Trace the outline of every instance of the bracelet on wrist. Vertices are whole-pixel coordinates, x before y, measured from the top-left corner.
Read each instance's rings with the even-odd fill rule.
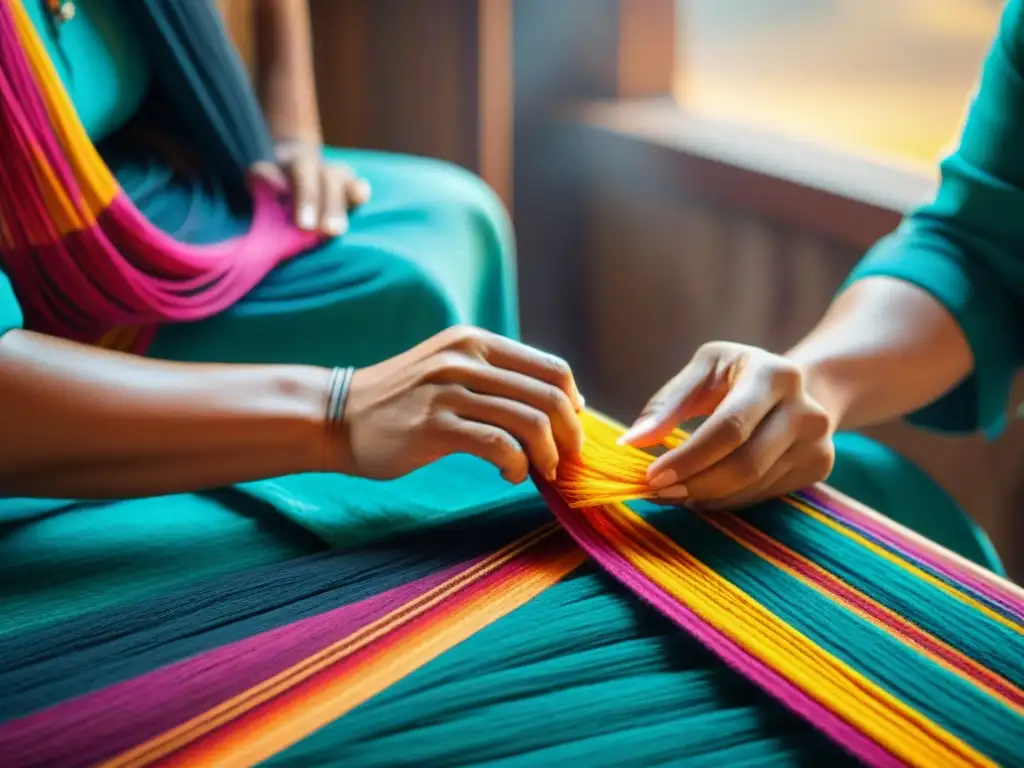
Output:
[[[329,430],[342,425],[345,407],[355,370],[351,367],[333,369],[329,385],[329,397],[326,415],[326,423]]]

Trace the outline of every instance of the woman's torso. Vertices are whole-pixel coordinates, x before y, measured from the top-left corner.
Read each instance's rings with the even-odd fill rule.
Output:
[[[69,22],[59,24],[53,19],[46,0],[21,0],[34,23],[56,69],[90,137],[95,141],[102,140],[123,126],[137,111],[149,88],[151,72],[144,47],[132,31],[122,5],[130,0],[77,0],[75,17]]]

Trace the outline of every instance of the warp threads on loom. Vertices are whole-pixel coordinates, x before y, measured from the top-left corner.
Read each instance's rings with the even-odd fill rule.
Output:
[[[669,538],[623,503],[651,496],[643,481],[652,456],[615,445],[619,429],[591,414],[581,416],[589,439],[581,461],[563,467],[553,488],[537,481],[556,516],[593,558],[623,584],[713,651],[718,657],[870,766],[988,766],[1018,764],[1024,732],[1024,674],[1020,662],[1024,628],[1005,608],[1014,602],[1007,588],[987,600],[973,589],[971,574],[959,569],[943,579],[925,569],[913,546],[890,546],[866,538],[849,526],[850,515],[825,492],[825,503],[811,508],[798,493],[750,511],[757,528],[735,515],[702,515],[679,511],[664,516],[677,535]],[[678,430],[665,444],[674,447],[688,437]]]
[[[642,480],[651,456],[615,445],[619,429],[593,414],[581,415],[590,440],[582,461],[561,470],[578,508],[571,508],[554,485],[536,480],[550,510],[471,518],[432,537],[418,531],[375,552],[328,553],[254,573],[231,576],[153,606],[147,601],[0,641],[0,687],[17,702],[0,702],[0,753],[10,766],[103,764],[122,766],[197,764],[246,767],[280,754],[283,766],[339,759],[348,766],[380,760],[379,744],[401,744],[441,758],[425,764],[475,764],[515,753],[511,740],[524,739],[533,757],[581,759],[575,741],[586,741],[590,756],[611,756],[601,739],[627,744],[614,729],[625,728],[636,765],[701,758],[689,746],[712,744],[700,731],[721,731],[716,758],[733,746],[741,751],[716,765],[763,759],[753,739],[785,724],[785,707],[843,751],[815,751],[815,764],[842,765],[843,752],[875,768],[1024,766],[1024,592],[823,487],[732,515],[672,510],[642,514],[620,502],[597,504],[587,499],[649,496]],[[568,706],[544,713],[546,728],[536,728],[534,707],[567,685],[607,683],[615,674],[614,660],[635,679],[634,696],[597,697],[596,709],[615,714],[602,723],[582,691]],[[671,646],[685,658],[641,654],[649,638],[608,647],[608,640],[636,638],[637,598],[681,629]],[[667,676],[692,662],[689,636],[738,675]],[[739,692],[749,682],[784,706],[750,708],[746,717],[719,695]],[[581,575],[582,592],[566,583],[543,595],[583,563],[586,554],[624,589]],[[511,731],[475,727],[495,706],[520,715]],[[588,640],[603,662],[564,666],[562,652]],[[553,732],[578,710],[587,710],[566,741]],[[496,630],[455,652],[453,646],[497,621]],[[440,747],[443,735],[467,735],[460,747]],[[429,700],[426,720],[407,712]],[[470,716],[454,692],[476,703]],[[398,734],[402,722],[414,724],[414,733]],[[479,679],[466,666],[495,673]]]

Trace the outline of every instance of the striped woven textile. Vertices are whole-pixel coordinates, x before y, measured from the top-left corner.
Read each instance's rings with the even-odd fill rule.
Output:
[[[863,764],[875,766],[1007,766],[1024,764],[1024,592],[823,486],[738,514],[705,514],[674,510],[642,516],[620,502],[587,507],[572,493],[536,480],[551,512],[548,520],[480,521],[467,531],[444,534],[455,563],[427,555],[383,569],[354,555],[319,555],[168,598],[166,604],[122,607],[0,640],[0,751],[5,766],[66,765],[252,765],[273,757],[348,713],[536,597],[589,560],[632,593]],[[587,414],[589,444],[619,433]],[[273,600],[254,614],[245,595],[256,586]],[[415,538],[399,546],[414,552]]]

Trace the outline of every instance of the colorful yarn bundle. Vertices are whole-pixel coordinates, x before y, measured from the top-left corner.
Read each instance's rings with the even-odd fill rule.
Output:
[[[226,310],[253,289],[276,265],[317,243],[318,237],[293,227],[287,202],[279,199],[278,191],[260,177],[251,176],[253,212],[251,231],[242,236],[216,244],[189,245],[178,242],[149,223],[128,199],[88,137],[21,0],[0,0],[0,109],[4,114],[0,147],[0,261],[16,287],[30,327],[66,338],[123,349],[142,350],[160,323],[196,321]],[[222,134],[208,154],[228,159],[239,182],[270,144],[250,89],[211,4],[161,0],[140,0],[127,10],[140,16],[139,32],[153,31],[152,41],[164,55],[157,58],[165,66],[181,65],[165,79],[185,82],[186,101],[194,101],[195,134]],[[180,61],[199,42],[205,55]],[[230,151],[217,152],[218,146],[234,148]]]
[[[10,693],[0,711],[0,750],[6,765],[252,765],[287,750],[540,595],[590,558],[628,590],[865,765],[1006,766],[1024,762],[1024,596],[1020,589],[926,542],[822,487],[745,513],[708,515],[668,509],[647,520],[620,502],[585,507],[587,489],[599,498],[641,495],[631,471],[644,469],[640,457],[614,445],[619,429],[590,414],[583,415],[590,447],[581,466],[566,469],[568,504],[556,487],[538,483],[560,526],[528,519],[474,521],[473,528],[442,533],[451,555],[463,558],[452,566],[432,557],[365,576],[355,555],[306,558],[259,581],[264,595],[280,591],[274,608],[255,616],[231,606],[239,581],[174,599],[158,611],[124,608],[119,616],[86,617],[57,632],[0,639],[0,688]],[[333,562],[358,571],[356,576],[326,569],[301,600],[294,594],[299,574]],[[613,454],[620,460],[604,476],[592,458]],[[126,658],[134,655],[147,671],[130,675]],[[395,546],[415,550],[420,537]]]
[[[1008,765],[1008,757],[1024,758],[1024,592],[922,541],[829,490],[815,489],[748,514],[694,514],[685,549],[651,526],[622,502],[647,497],[642,481],[651,457],[615,446],[616,427],[587,414],[588,454],[580,465],[567,468],[556,489],[544,488],[545,497],[562,524],[595,560],[629,589],[700,640],[726,663],[758,684],[868,765]],[[773,610],[744,592],[740,580],[725,575],[751,557],[787,576],[786,602]],[[868,667],[875,657],[849,653],[859,636],[868,648],[876,632],[899,642],[877,668]],[[814,601],[826,601],[831,613],[826,634],[817,624],[802,631],[792,621]],[[862,591],[871,582],[849,566],[866,553],[890,583],[890,589]],[[907,677],[906,687],[893,690],[885,670],[916,671],[921,678]],[[953,617],[963,618],[964,636],[950,629]],[[952,708],[976,723],[974,730],[952,714]],[[687,437],[678,430],[666,444],[677,445]],[[831,547],[813,541],[814,536],[835,538]],[[976,719],[982,710],[992,719]]]

